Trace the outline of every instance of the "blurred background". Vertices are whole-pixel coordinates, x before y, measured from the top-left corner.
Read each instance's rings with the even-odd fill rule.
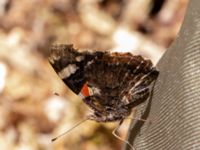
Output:
[[[187,6],[189,0],[0,0],[0,119],[0,149],[3,150],[120,150],[123,143],[117,139],[112,134],[112,130],[116,127],[117,123],[99,123],[88,121],[78,127],[62,138],[52,144],[50,139],[65,131],[81,120],[87,115],[88,111],[87,107],[80,98],[70,91],[58,77],[49,64],[47,59],[49,47],[54,43],[74,44],[74,47],[79,49],[104,50],[123,52],[131,52],[134,54],[139,54],[151,59],[155,65],[167,48],[176,37],[182,23]],[[121,128],[119,134],[125,139],[130,121],[127,121]]]

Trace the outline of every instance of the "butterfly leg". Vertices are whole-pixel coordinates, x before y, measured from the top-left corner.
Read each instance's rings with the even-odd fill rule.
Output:
[[[119,123],[117,127],[112,131],[112,134],[118,139],[123,142],[124,142],[129,145],[132,150],[136,150],[135,149],[128,141],[123,139],[118,135],[117,136],[117,132],[122,124],[124,120],[122,119]]]

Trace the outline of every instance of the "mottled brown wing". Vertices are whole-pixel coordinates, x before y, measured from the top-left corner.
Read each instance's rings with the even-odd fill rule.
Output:
[[[131,89],[140,78],[149,72],[152,68],[152,64],[150,60],[146,60],[140,56],[134,56],[129,53],[113,53],[94,51],[96,52],[90,52],[86,51],[80,52],[74,49],[72,45],[61,45],[52,46],[50,54],[49,60],[51,64],[59,76],[71,90],[77,94],[80,94],[81,90],[84,92],[83,96],[88,96],[95,95],[99,97],[99,105],[106,105],[113,104],[117,105],[118,101],[120,101],[125,94]],[[86,90],[87,86],[89,91]],[[85,93],[88,92],[88,94]]]

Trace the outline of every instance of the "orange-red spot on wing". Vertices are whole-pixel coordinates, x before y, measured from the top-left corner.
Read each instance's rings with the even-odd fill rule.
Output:
[[[85,97],[89,96],[89,90],[87,84],[84,84],[83,88],[81,90],[81,94]]]

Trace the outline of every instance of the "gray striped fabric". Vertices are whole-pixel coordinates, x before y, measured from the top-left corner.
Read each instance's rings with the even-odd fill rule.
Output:
[[[190,0],[187,12],[180,32],[178,37],[164,55],[157,66],[160,72],[159,77],[155,85],[152,97],[137,110],[137,116],[149,120],[145,122],[135,121],[131,124],[129,131],[128,139],[130,143],[134,143],[135,150],[200,150],[200,0]],[[130,150],[129,146],[125,144],[124,150]]]

